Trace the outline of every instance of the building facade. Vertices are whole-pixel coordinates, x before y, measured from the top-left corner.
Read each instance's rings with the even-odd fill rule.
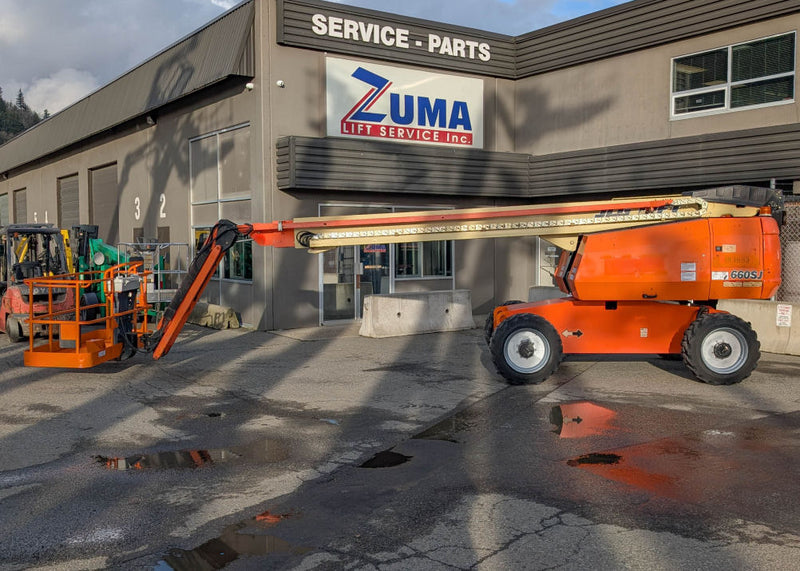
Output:
[[[513,37],[313,0],[252,0],[242,3],[99,90],[0,147],[0,222],[53,222],[66,229],[77,223],[99,225],[101,238],[112,244],[145,239],[194,245],[216,220],[267,221],[299,217],[530,203],[652,194],[731,184],[773,185],[790,193],[800,179],[800,110],[795,94],[800,6],[790,1],[638,0],[521,36]],[[208,300],[235,308],[247,324],[263,329],[296,327],[359,317],[361,300],[367,294],[457,288],[470,288],[476,312],[505,299],[526,297],[528,286],[549,283],[555,252],[534,238],[346,247],[315,257],[303,251],[261,248],[245,240],[233,247],[206,293]]]

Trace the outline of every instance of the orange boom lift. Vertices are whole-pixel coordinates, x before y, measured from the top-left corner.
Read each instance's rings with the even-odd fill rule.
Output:
[[[533,303],[513,302],[496,307],[486,323],[486,336],[496,368],[512,384],[541,382],[555,371],[565,354],[680,354],[688,367],[700,380],[713,384],[732,384],[749,376],[760,357],[758,338],[748,323],[715,307],[718,299],[769,299],[780,285],[779,221],[783,215],[782,196],[769,189],[731,185],[686,195],[542,205],[334,217],[315,217],[256,224],[237,224],[224,220],[217,223],[190,266],[187,275],[153,333],[127,326],[127,338],[136,333],[136,347],[152,351],[156,360],[168,353],[226,251],[241,237],[249,237],[262,246],[302,248],[315,254],[342,245],[528,236],[538,236],[564,249],[556,273],[556,282],[566,297]],[[40,351],[38,359],[29,359],[36,351],[32,338],[25,365],[49,366],[47,355],[55,346]],[[108,327],[114,327],[113,308],[109,309]]]

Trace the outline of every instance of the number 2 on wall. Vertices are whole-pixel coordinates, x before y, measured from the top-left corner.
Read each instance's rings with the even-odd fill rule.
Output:
[[[166,204],[166,198],[164,193],[161,193],[159,197],[160,206],[159,213],[160,218],[166,218],[165,206]]]

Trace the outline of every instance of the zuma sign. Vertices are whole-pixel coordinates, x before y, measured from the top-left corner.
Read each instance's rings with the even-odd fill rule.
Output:
[[[475,148],[483,148],[483,80],[432,73],[328,57],[326,66],[327,76],[327,135],[389,141]]]

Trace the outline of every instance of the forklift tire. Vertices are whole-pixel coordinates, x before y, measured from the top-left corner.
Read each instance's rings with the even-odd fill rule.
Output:
[[[687,328],[682,341],[682,354],[685,365],[700,381],[713,385],[729,385],[737,383],[748,377],[755,368],[760,357],[760,345],[755,332],[748,322],[728,313],[703,313]]]
[[[23,341],[23,336],[21,332],[21,328],[18,320],[12,316],[8,316],[6,320],[6,332],[10,341],[13,343],[17,343]]]
[[[512,385],[541,383],[556,371],[563,357],[563,350],[561,340],[555,328],[543,317],[528,313],[513,315],[501,323],[491,338],[490,347],[493,361],[499,373]]]
[[[494,310],[499,307],[521,303],[526,303],[520,300],[508,300],[498,305],[493,307],[486,319],[484,326],[484,338],[487,344],[487,346],[490,345],[492,334],[493,336],[494,322]]]

